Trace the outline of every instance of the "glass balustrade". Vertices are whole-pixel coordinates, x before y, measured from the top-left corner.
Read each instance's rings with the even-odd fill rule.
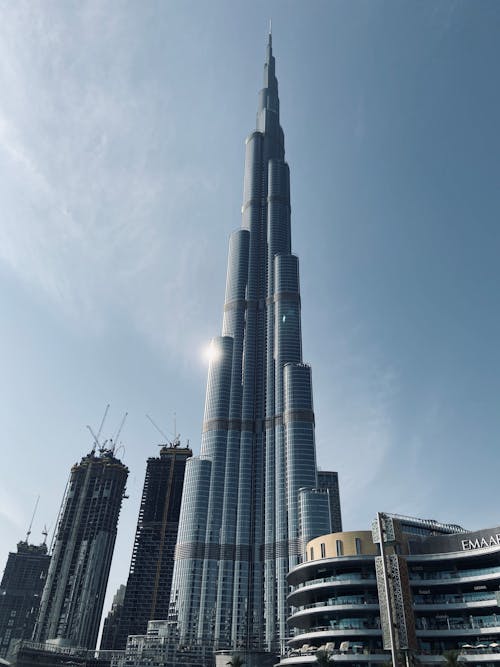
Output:
[[[491,574],[500,574],[500,566],[496,566],[494,567],[480,568],[463,570],[449,571],[450,570],[442,571],[424,571],[410,570],[409,575],[411,580],[439,580],[456,579],[468,577],[476,577]]]
[[[357,572],[340,573],[326,577],[313,579],[309,579],[305,582],[302,582],[292,587],[292,592],[307,586],[311,586],[317,584],[333,582],[355,581],[370,580],[374,581],[376,578],[374,572],[366,572],[361,573]]]
[[[471,602],[494,600],[496,599],[496,591],[476,591],[478,592],[462,593],[455,593],[434,595],[420,594],[413,594],[413,602],[418,605],[423,604],[435,604],[450,603],[457,604]]]
[[[492,615],[480,616],[455,617],[451,616],[444,616],[440,618],[433,617],[429,618],[425,617],[417,617],[415,620],[415,626],[417,630],[477,630],[483,628],[500,627],[500,617],[493,613]]]

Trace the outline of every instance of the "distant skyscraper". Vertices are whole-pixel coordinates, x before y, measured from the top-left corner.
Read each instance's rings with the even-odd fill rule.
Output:
[[[25,639],[30,640],[32,636],[50,560],[45,543],[38,546],[32,545],[26,541],[22,541],[17,544],[17,553],[10,552],[0,586],[0,657],[5,657],[9,651],[9,646],[12,640]]]
[[[101,449],[98,457],[93,451],[73,466],[61,508],[48,576],[43,593],[35,635],[37,641],[51,641],[59,644],[94,649],[96,643],[116,536],[117,524],[126,482],[128,470],[114,455],[112,450]]]
[[[287,595],[286,572],[298,562],[302,541],[299,533],[298,494],[300,487],[317,488],[311,370],[302,360],[298,259],[291,251],[289,167],[285,161],[284,136],[280,126],[278,88],[270,34],[264,71],[264,86],[259,95],[256,130],[247,137],[241,229],[231,234],[222,335],[212,340],[200,457],[188,461],[172,588],[171,620],[177,622],[177,638],[180,645],[191,646],[195,643],[219,649],[277,650],[286,637]],[[330,528],[323,524],[318,534]]]
[[[174,446],[162,447],[159,457],[148,458],[143,491],[128,580],[116,636],[112,645],[104,645],[104,634],[101,648],[125,649],[128,635],[146,634],[149,620],[167,618],[168,612],[175,548],[177,537],[180,508],[186,462],[192,455],[190,448],[182,448],[177,441]]]
[[[126,587],[123,583],[119,587],[113,599],[111,609],[104,620],[102,636],[100,644],[100,650],[112,650],[117,643],[117,639],[120,625],[121,618],[123,611],[123,606],[125,595]]]
[[[342,532],[342,524],[340,498],[339,488],[338,473],[333,471],[328,471],[318,470],[318,488],[323,489],[327,489],[329,493],[331,526],[331,532]]]

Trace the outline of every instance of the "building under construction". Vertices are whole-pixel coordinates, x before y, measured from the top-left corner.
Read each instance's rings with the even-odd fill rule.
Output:
[[[119,615],[117,632],[104,632],[100,649],[125,649],[128,635],[145,635],[150,619],[167,619],[180,509],[186,462],[192,455],[192,449],[181,447],[177,438],[173,444],[161,448],[159,457],[152,457],[148,460],[129,574],[123,606]]]
[[[50,559],[45,542],[39,545],[28,544],[29,531],[25,541],[20,541],[17,545],[17,553],[10,552],[0,586],[0,658],[4,658],[9,655],[10,647],[16,640],[31,639],[40,603],[43,588],[49,567]]]
[[[59,645],[95,649],[116,536],[117,524],[129,470],[115,456],[114,449],[100,448],[97,453],[94,449],[73,467],[61,507],[52,553],[52,557],[42,598],[39,615],[34,638],[39,642],[49,641]]]

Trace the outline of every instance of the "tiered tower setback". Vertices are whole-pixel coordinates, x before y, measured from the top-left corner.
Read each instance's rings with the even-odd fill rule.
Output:
[[[200,645],[217,649],[277,650],[286,637],[287,593],[286,573],[301,557],[298,511],[299,488],[317,488],[311,370],[302,357],[299,276],[298,259],[291,251],[289,166],[285,161],[284,137],[279,118],[279,96],[270,34],[264,71],[264,86],[259,95],[256,130],[247,137],[241,227],[230,239],[222,335],[212,340],[212,358],[209,366],[201,451],[201,455],[188,461],[171,595],[171,620],[177,623],[177,641],[184,646]],[[329,524],[324,524],[315,535],[329,530]]]

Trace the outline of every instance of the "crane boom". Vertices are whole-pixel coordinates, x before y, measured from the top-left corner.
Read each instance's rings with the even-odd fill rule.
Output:
[[[110,406],[110,404],[107,404],[100,426],[98,430],[96,438],[97,440],[98,441],[108,413]]]
[[[146,414],[147,419],[151,422],[155,429],[162,435],[165,440],[166,443],[170,442],[168,437],[158,426],[148,414]]]
[[[128,412],[125,412],[117,432],[114,438],[113,439],[114,445],[116,445],[117,441],[122,430],[124,424],[128,415]]]

